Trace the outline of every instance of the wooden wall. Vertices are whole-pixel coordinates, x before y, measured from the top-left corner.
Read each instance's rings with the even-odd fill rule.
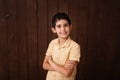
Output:
[[[75,80],[118,80],[120,76],[120,41],[120,35],[119,37],[120,31],[120,0],[0,0],[0,80],[45,80],[46,73],[47,72],[42,69],[42,64],[48,44],[52,39],[56,37],[51,31],[50,29],[51,23],[51,18],[55,13],[59,11],[61,12],[65,12],[70,15],[72,21],[73,27],[71,34],[71,37],[81,45],[81,61],[78,66],[78,70],[77,79]]]

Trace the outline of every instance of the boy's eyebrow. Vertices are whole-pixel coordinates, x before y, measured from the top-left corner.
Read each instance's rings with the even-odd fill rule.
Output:
[[[66,24],[70,24],[67,22],[63,23]],[[59,25],[59,24],[58,23],[58,25]]]
[[[65,24],[69,24],[67,21]]]

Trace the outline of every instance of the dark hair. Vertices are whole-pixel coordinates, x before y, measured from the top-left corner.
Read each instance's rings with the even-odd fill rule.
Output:
[[[66,13],[62,12],[61,13],[59,12],[55,14],[52,18],[52,27],[54,27],[54,29],[57,21],[57,20],[61,20],[62,19],[67,20],[69,25],[71,25],[71,21],[69,17]]]

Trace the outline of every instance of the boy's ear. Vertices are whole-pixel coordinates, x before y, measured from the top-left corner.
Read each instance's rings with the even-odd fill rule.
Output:
[[[72,29],[72,25],[70,25],[71,30]]]
[[[56,33],[56,30],[53,28],[51,28],[52,32],[55,33]]]

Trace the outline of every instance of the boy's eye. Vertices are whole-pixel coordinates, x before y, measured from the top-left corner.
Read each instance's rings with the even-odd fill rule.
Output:
[[[61,28],[63,26],[64,27],[68,27],[69,25],[67,22],[66,24],[60,25],[56,25],[57,28]]]
[[[55,26],[58,28],[59,28],[62,26],[60,25]]]

